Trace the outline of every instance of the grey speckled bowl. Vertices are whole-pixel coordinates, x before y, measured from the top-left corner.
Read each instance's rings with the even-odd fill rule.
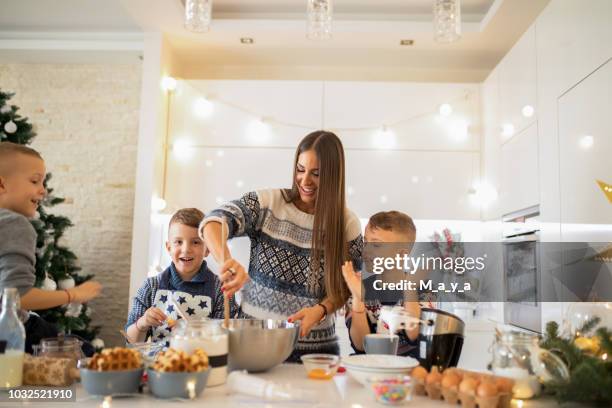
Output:
[[[189,373],[191,372],[159,372],[152,369],[147,370],[149,388],[155,397],[162,398],[182,398],[186,399],[197,398],[202,392],[206,386],[211,368],[207,369],[199,372]],[[193,383],[192,390],[190,390],[189,383]]]
[[[80,370],[81,382],[88,393],[94,395],[108,395],[135,394],[139,392],[139,387],[143,372],[142,368],[132,370],[118,371],[99,371],[82,368]]]

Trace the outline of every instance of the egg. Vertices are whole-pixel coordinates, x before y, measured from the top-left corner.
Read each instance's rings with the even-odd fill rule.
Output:
[[[422,366],[418,366],[413,369],[411,374],[412,378],[420,380],[425,380],[428,374],[427,370],[423,367]]]
[[[508,378],[501,377],[497,377],[495,383],[497,386],[499,391],[503,393],[512,393],[513,385],[514,385],[514,381]]]
[[[440,383],[442,379],[442,375],[436,370],[432,370],[432,372],[427,375],[426,380],[426,384],[429,384]]]
[[[461,379],[463,378],[463,370],[461,370],[455,367],[450,367],[452,368],[447,368],[443,373],[443,375],[452,374],[456,375],[457,376]]]
[[[443,388],[454,388],[456,389],[461,381],[461,380],[457,374],[450,372],[452,373],[446,373],[445,371],[445,375],[443,375],[441,384]]]
[[[459,392],[462,393],[471,395],[475,395],[477,387],[478,387],[478,382],[476,379],[469,377],[463,379],[459,385]]]
[[[486,381],[480,384],[477,389],[477,396],[480,397],[493,397],[497,395],[498,393],[498,388],[497,386],[494,382]]]

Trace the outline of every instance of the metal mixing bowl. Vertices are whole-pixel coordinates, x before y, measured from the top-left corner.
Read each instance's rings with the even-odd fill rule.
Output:
[[[229,370],[244,369],[250,372],[259,372],[267,370],[283,362],[289,357],[297,342],[299,335],[299,325],[282,320],[231,319],[229,326]]]

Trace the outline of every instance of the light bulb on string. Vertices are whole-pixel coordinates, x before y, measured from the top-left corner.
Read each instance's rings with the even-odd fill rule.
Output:
[[[269,125],[264,118],[259,118],[250,122],[247,127],[247,135],[249,139],[253,142],[258,144],[267,142],[271,135],[271,130]]]
[[[524,117],[529,118],[533,116],[535,112],[534,107],[530,105],[526,105],[522,108],[521,112]]]
[[[213,114],[214,110],[214,105],[209,99],[202,97],[195,99],[193,106],[193,112],[196,117],[203,119],[209,118]]]
[[[193,149],[191,145],[187,140],[183,139],[178,139],[173,143],[172,148],[173,153],[176,158],[180,160],[186,160],[192,157],[193,153]]]
[[[515,128],[513,124],[511,123],[506,123],[502,125],[502,130],[501,132],[504,137],[508,138],[514,135],[515,131]]]
[[[493,202],[498,198],[498,194],[495,188],[485,182],[475,182],[468,192],[471,201],[474,205],[485,208]]]
[[[594,137],[590,135],[585,135],[581,137],[579,141],[579,145],[582,149],[587,150],[591,148],[594,144]]]
[[[453,111],[451,104],[445,103],[439,106],[439,114],[442,116],[447,117],[451,115]]]
[[[375,134],[373,140],[373,144],[375,148],[385,150],[393,149],[396,145],[396,138],[395,133],[391,130],[384,124]]]
[[[164,76],[161,81],[161,86],[164,91],[166,91],[171,92],[175,90],[177,86],[177,81],[175,78],[168,76]]]
[[[162,211],[166,208],[167,204],[165,200],[162,198],[155,196],[152,199],[151,203],[151,207],[154,212],[158,212]]]

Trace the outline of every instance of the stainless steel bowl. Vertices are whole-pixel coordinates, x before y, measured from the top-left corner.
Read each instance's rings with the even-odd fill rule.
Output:
[[[283,362],[289,357],[297,342],[299,335],[299,325],[280,320],[231,319],[229,327],[229,370],[244,369],[250,372],[259,372],[267,370]]]

